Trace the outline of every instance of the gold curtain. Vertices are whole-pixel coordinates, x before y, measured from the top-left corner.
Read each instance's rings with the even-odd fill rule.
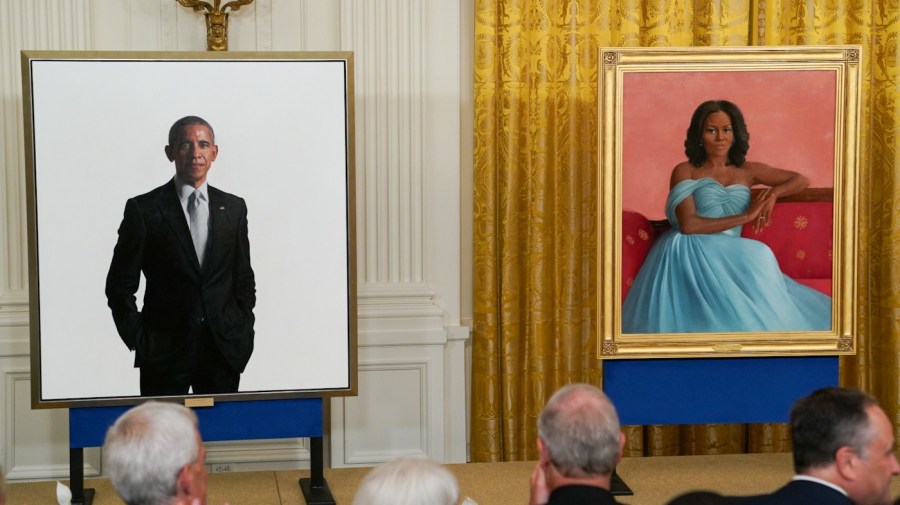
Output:
[[[894,0],[475,0],[474,306],[472,420],[472,460],[479,461],[535,459],[536,418],[550,393],[563,384],[576,381],[598,384],[603,374],[595,352],[597,214],[597,49],[602,46],[701,46],[862,44],[863,48],[863,108],[861,134],[860,254],[858,355],[841,360],[841,383],[866,389],[878,397],[893,420],[900,416],[900,261],[900,176],[897,147],[898,103],[897,64],[900,17]],[[789,450],[789,437],[785,425],[628,426],[626,455],[698,454]]]

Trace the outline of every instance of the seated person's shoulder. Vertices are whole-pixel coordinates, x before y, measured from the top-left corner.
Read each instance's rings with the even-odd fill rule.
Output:
[[[690,163],[685,161],[678,164],[673,168],[670,179],[670,185],[673,186],[684,180],[692,178],[692,172],[695,167]]]
[[[729,504],[733,502],[724,496],[711,491],[691,491],[678,496],[666,504],[669,505],[712,505]]]

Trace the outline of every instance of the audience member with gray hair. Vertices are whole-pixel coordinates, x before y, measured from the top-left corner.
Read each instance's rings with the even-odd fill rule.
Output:
[[[586,504],[611,504],[616,503],[609,490],[612,473],[621,456],[625,440],[624,434],[620,430],[618,418],[615,408],[605,394],[596,387],[585,384],[573,384],[560,389],[550,399],[541,413],[538,423],[539,436],[538,440],[539,460],[531,478],[531,505]]]
[[[452,473],[440,464],[429,459],[417,457],[402,457],[376,467],[365,476],[356,493],[352,505],[456,505],[459,494],[458,483]]]
[[[107,432],[103,452],[106,468],[113,485],[121,498],[129,505],[140,505],[205,504],[208,476],[204,461],[205,451],[197,426],[197,417],[191,410],[178,404],[149,401],[129,410],[117,419]]]

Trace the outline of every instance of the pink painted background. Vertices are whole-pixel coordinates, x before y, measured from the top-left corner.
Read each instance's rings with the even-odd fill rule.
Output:
[[[836,72],[832,71],[789,71],[673,72],[634,72],[624,74],[623,107],[623,161],[622,194],[623,209],[637,211],[652,219],[665,219],[664,207],[669,188],[670,173],[676,164],[686,159],[683,144],[693,111],[701,102],[712,99],[725,99],[733,102],[742,110],[750,135],[750,148],[746,158],[802,173],[810,179],[810,187],[833,187],[834,168]]]

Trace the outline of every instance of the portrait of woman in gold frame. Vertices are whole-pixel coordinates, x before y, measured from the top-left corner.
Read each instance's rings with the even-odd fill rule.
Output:
[[[856,201],[858,147],[860,47],[610,48],[600,50],[598,240],[598,353],[601,358],[826,355],[855,353]],[[715,117],[708,110],[721,110],[721,102],[738,109],[739,121],[729,121],[726,129],[731,136],[731,122],[749,135],[746,166],[742,160],[728,170],[737,175],[733,184],[720,181],[717,184],[730,191],[747,194],[744,207],[736,210],[732,221],[723,221],[741,244],[767,257],[772,267],[748,264],[745,278],[734,283],[752,288],[735,296],[735,291],[716,292],[707,279],[684,274],[681,281],[672,282],[672,260],[659,260],[660,252],[653,249],[667,233],[722,233],[723,230],[672,230],[684,216],[683,209],[666,214],[667,198],[679,179],[700,179],[706,165],[688,166],[688,154],[704,125],[695,124],[697,118]],[[780,277],[793,293],[816,299],[815,324],[768,324],[771,317],[756,301],[783,309],[783,303],[770,301],[767,292],[780,296],[770,279]],[[643,292],[645,310],[633,311],[633,300],[626,315],[622,308],[635,281]],[[734,271],[713,272],[714,281],[727,280],[743,267],[731,251],[717,251],[725,259],[738,264]],[[788,191],[772,188],[796,174],[803,180]],[[730,297],[747,297],[751,304],[729,308]],[[654,316],[679,319],[677,325],[657,325]],[[745,325],[733,322],[743,314],[763,322]],[[710,308],[694,306],[697,297],[711,301]],[[680,285],[694,284],[695,293],[679,292]],[[647,285],[647,277],[658,276],[660,283]],[[733,108],[723,118],[734,120]]]

